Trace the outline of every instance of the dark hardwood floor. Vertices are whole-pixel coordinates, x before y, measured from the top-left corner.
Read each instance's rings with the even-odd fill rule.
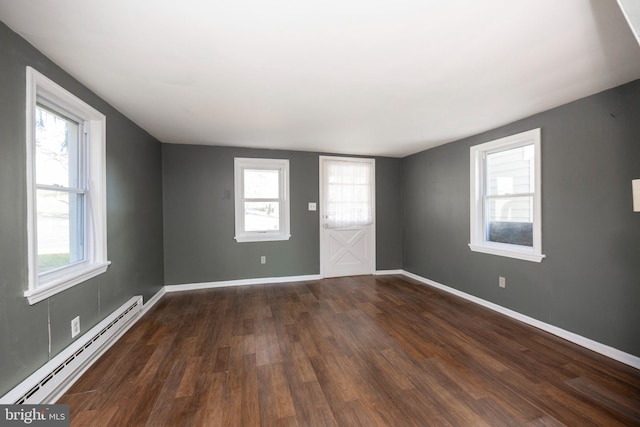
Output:
[[[69,403],[73,426],[280,426],[625,426],[640,425],[640,371],[454,296],[398,276],[363,276],[298,283],[223,288],[168,294],[86,372],[58,403]]]

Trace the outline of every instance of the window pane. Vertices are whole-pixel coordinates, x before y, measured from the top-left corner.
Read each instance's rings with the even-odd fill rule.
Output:
[[[534,149],[533,145],[528,145],[494,153],[488,154],[486,158],[487,170],[487,195],[504,195],[524,193],[530,193],[534,191],[534,178],[533,174],[534,168]]]
[[[50,185],[77,188],[79,181],[79,137],[80,127],[77,123],[41,107],[36,107],[36,127],[35,131],[36,139],[36,184]]]
[[[39,274],[85,259],[82,247],[83,235],[83,195],[58,191],[44,190],[39,189],[37,193],[37,253]]]
[[[244,202],[244,217],[245,231],[253,232],[258,231],[278,231],[280,226],[280,207],[278,202]]]
[[[363,226],[373,222],[372,192],[372,163],[337,160],[323,160],[325,178],[324,197],[325,212],[324,225],[330,228],[336,228],[354,226]]]
[[[492,199],[488,199],[487,204],[487,241],[506,243],[524,246],[533,246],[533,197],[528,196],[526,197],[519,197]]]
[[[254,199],[257,198],[265,198],[270,199],[279,198],[279,170],[267,170],[245,169],[244,172],[244,198]]]

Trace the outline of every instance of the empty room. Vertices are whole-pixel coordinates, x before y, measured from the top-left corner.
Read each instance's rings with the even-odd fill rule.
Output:
[[[182,1],[0,0],[0,425],[149,426],[640,426],[640,3],[635,0],[477,0]]]

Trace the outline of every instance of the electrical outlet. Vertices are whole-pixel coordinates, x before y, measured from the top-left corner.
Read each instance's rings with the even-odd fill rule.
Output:
[[[261,256],[260,259],[261,264],[266,264],[266,256]]]
[[[499,287],[501,288],[505,288],[506,286],[506,281],[505,277],[499,276]]]
[[[80,320],[79,316],[78,316],[71,320],[71,332],[72,338],[76,337],[80,332]]]

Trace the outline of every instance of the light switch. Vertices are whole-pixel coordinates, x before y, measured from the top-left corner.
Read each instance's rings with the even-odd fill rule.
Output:
[[[316,211],[316,203],[312,202],[309,202],[308,205],[308,210],[311,211]]]

